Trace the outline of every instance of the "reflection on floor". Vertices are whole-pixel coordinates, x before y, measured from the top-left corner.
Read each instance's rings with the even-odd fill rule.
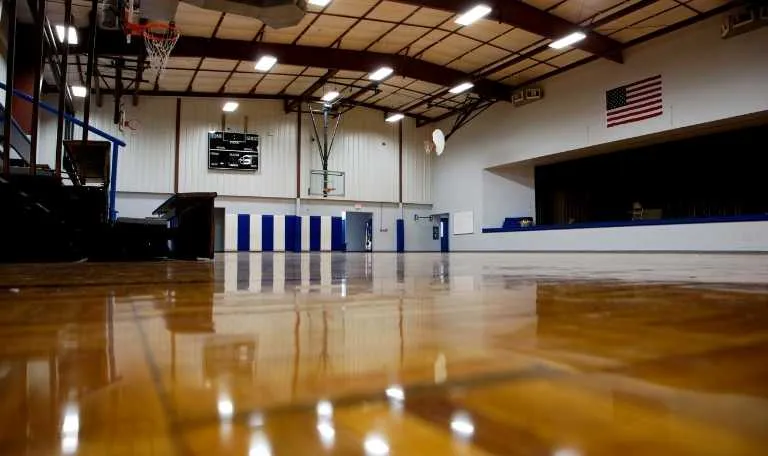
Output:
[[[768,258],[760,256],[525,254],[228,254],[209,262],[0,266],[0,455],[297,455],[592,455],[765,454],[768,431]]]

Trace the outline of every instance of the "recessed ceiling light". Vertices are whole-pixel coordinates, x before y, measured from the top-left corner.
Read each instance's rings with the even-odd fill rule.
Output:
[[[450,89],[449,92],[453,94],[459,94],[468,90],[474,87],[474,84],[470,82],[467,82],[460,84]]]
[[[229,101],[223,105],[222,110],[222,111],[227,112],[233,112],[237,110],[239,106],[239,102]]]
[[[397,122],[401,120],[405,117],[403,114],[399,113],[395,113],[390,115],[385,119],[387,121],[385,122],[393,123]]]
[[[370,74],[369,73],[368,79],[375,81],[381,81],[386,78],[390,76],[394,71],[391,67],[382,67],[377,70]]]
[[[549,44],[549,47],[556,49],[560,49],[569,46],[586,38],[585,34],[581,32],[575,32]]]
[[[337,91],[329,91],[323,95],[321,99],[326,102],[330,102],[334,100],[340,96],[340,93]]]
[[[331,0],[310,0],[307,2],[311,5],[319,6],[323,7],[329,4]]]
[[[86,88],[83,86],[73,86],[71,87],[72,95],[76,97],[83,98],[86,96],[87,92]]]
[[[255,67],[256,70],[264,72],[269,71],[277,62],[277,58],[269,55],[261,56],[260,59],[256,62]]]
[[[78,45],[78,36],[77,29],[72,26],[69,27],[66,39],[65,41],[65,25],[56,25],[55,27],[57,36],[60,42],[66,42],[71,45]]]
[[[486,5],[481,4],[477,5],[468,11],[457,18],[455,22],[460,25],[465,26],[469,25],[482,18],[489,14],[492,10],[492,8]]]

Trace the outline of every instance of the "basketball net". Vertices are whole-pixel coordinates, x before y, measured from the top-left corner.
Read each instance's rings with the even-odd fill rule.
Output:
[[[143,35],[149,63],[149,69],[155,76],[159,76],[166,66],[171,52],[175,46],[180,36],[179,32],[174,25],[170,24],[156,23],[149,23],[143,30]]]

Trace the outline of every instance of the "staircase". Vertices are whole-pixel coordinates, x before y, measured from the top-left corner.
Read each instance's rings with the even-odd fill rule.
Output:
[[[75,163],[68,155],[65,160],[73,186],[63,182],[47,165],[37,166],[35,175],[29,174],[29,161],[30,141],[15,121],[12,127],[11,176],[0,175],[0,262],[23,262],[72,261],[81,259],[95,253],[106,233],[106,205],[107,197],[105,185],[92,187],[81,185],[82,179],[77,175]],[[0,106],[0,150],[2,142],[2,106]],[[0,154],[0,169],[2,169],[2,154]]]

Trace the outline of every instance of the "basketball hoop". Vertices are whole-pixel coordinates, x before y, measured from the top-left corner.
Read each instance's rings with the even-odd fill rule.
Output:
[[[144,39],[150,71],[159,76],[166,66],[168,59],[180,36],[180,33],[172,23],[152,22],[143,27],[142,35]]]

